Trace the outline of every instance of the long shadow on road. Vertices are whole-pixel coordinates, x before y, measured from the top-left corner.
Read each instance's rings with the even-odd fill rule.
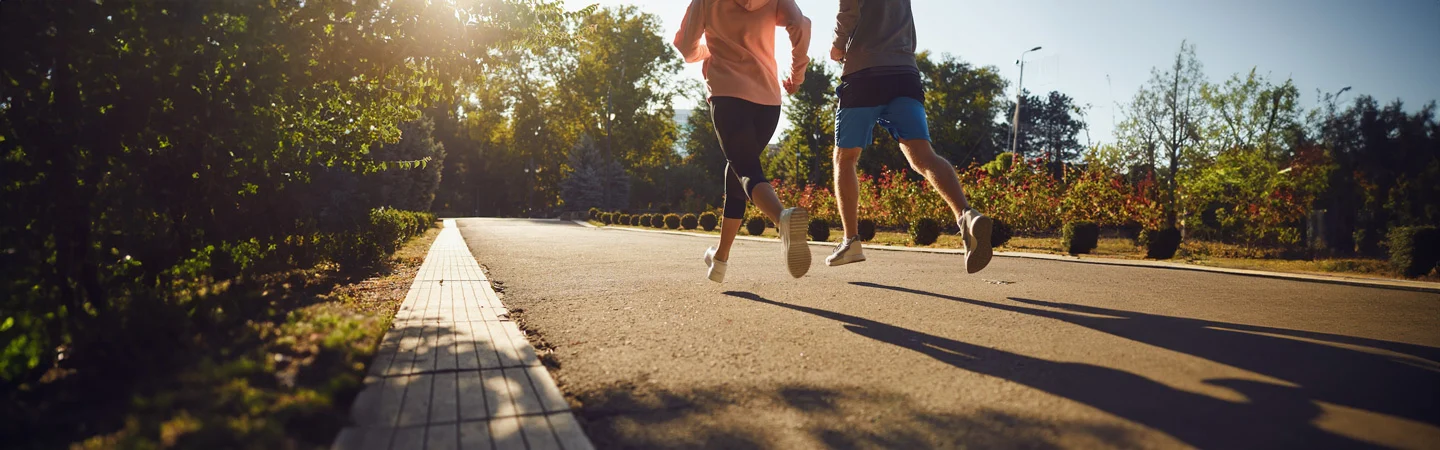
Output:
[[[1336,335],[1150,314],[1062,303],[1015,298],[1009,300],[1028,305],[1058,309],[1062,311],[980,301],[913,289],[862,282],[851,282],[856,285],[921,295],[1058,320],[1287,381],[1300,386],[1301,390],[1293,392],[1308,400],[1317,400],[1433,424],[1440,424],[1440,365],[1435,362],[1437,349],[1424,346]],[[1391,354],[1362,351],[1311,341],[1316,341],[1384,349]]]
[[[1057,362],[967,343],[832,311],[771,301],[752,293],[731,291],[724,294],[842,322],[847,330],[872,339],[912,350],[958,368],[1004,379],[1075,401],[1166,433],[1190,445],[1203,448],[1372,448],[1377,446],[1316,428],[1312,423],[1322,413],[1305,389],[1241,379],[1206,380],[1207,382],[1235,390],[1248,398],[1249,402],[1235,402],[1177,389],[1129,372],[1093,364]],[[859,285],[934,296],[984,306],[1004,306],[980,301],[867,283],[853,283]]]

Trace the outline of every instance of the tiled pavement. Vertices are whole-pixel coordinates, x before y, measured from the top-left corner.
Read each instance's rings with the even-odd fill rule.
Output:
[[[557,387],[514,322],[509,321],[505,309],[464,242],[453,220],[444,220],[444,227],[429,251],[370,368],[365,387],[351,408],[352,425],[342,430],[332,447],[336,449],[592,449]]]

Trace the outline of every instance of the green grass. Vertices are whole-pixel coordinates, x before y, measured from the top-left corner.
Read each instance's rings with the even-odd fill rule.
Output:
[[[1172,262],[1192,264],[1211,267],[1328,275],[1340,275],[1405,279],[1383,259],[1365,258],[1342,258],[1309,260],[1284,258],[1282,253],[1275,249],[1252,248],[1222,243],[1199,241],[1186,241]],[[1096,249],[1085,257],[1141,260],[1145,255],[1145,251],[1129,238],[1101,237]],[[927,246],[915,246],[907,233],[892,231],[878,231],[870,243],[884,245],[949,249],[961,249],[964,245],[958,234],[942,234],[935,243]],[[1060,237],[1017,236],[996,250],[1063,255]],[[827,242],[840,242],[843,233],[834,229]],[[767,228],[761,237],[778,238],[775,228]],[[719,235],[719,227],[715,231],[691,230],[675,230]],[[1434,274],[1420,279],[1427,281],[1440,281],[1440,276]],[[655,230],[655,228],[617,225],[608,225],[612,227],[637,228]],[[739,236],[749,236],[742,227]],[[596,221],[590,221],[594,225],[605,226]]]

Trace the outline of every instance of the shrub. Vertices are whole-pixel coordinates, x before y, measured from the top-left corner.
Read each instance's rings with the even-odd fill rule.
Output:
[[[913,242],[917,245],[923,246],[933,244],[937,240],[940,233],[940,224],[934,219],[928,218],[922,218],[911,223],[909,230]]]
[[[997,218],[992,218],[993,221],[991,237],[991,243],[992,247],[999,247],[1004,245],[1015,236],[1015,231],[1013,227],[1010,223]]]
[[[858,236],[860,240],[865,241],[873,240],[876,232],[876,224],[874,220],[868,219],[861,219],[858,223]]]
[[[821,218],[812,218],[808,224],[808,234],[813,241],[818,241],[822,242],[827,241],[830,234],[830,227],[826,220]]]
[[[1174,228],[1164,228],[1166,229],[1156,230],[1147,229],[1141,232],[1138,241],[1142,246],[1146,247],[1146,257],[1154,259],[1168,259],[1173,258],[1179,247],[1181,238],[1179,230]]]
[[[679,229],[680,225],[680,217],[677,215],[672,213],[664,215],[664,222],[665,228],[672,229]]]
[[[629,225],[630,221],[630,217],[625,214],[619,214],[615,220],[616,224],[621,225]]]
[[[651,219],[650,226],[654,228],[664,228],[664,214],[654,214]]]
[[[434,214],[404,211],[389,208],[381,208],[370,211],[367,221],[358,229],[332,235],[325,239],[327,252],[330,260],[340,266],[343,271],[356,272],[379,267],[385,263],[387,257],[392,253],[406,240],[423,232],[433,224]]]
[[[1097,223],[1089,221],[1077,221],[1064,224],[1062,231],[1062,248],[1065,252],[1073,255],[1089,253],[1098,246],[1098,241],[1099,229]]]
[[[612,213],[605,212],[600,214],[600,220],[604,225],[609,225],[613,223],[613,217]]]
[[[766,228],[766,224],[764,219],[757,217],[752,217],[746,221],[745,226],[747,233],[753,236],[761,236]]]
[[[718,224],[718,217],[712,212],[705,212],[699,216],[699,224],[702,229],[706,231],[711,231],[715,229]]]
[[[599,218],[600,212],[599,208],[593,207],[588,210],[588,218],[591,220],[598,220]]]
[[[682,229],[689,230],[694,230],[698,225],[698,221],[697,217],[693,214],[686,214],[680,218],[680,225]]]
[[[1413,226],[1411,227],[1394,227],[1389,232],[1387,238],[1390,254],[1390,262],[1395,269],[1408,277],[1415,277],[1427,274],[1440,262],[1440,230],[1433,226]]]

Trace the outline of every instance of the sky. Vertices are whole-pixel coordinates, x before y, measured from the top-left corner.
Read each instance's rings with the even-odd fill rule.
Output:
[[[1440,0],[1004,0],[912,0],[920,49],[950,55],[978,66],[995,66],[1010,83],[1007,94],[1013,98],[1020,69],[1014,62],[1026,49],[1044,47],[1025,56],[1024,89],[1039,95],[1053,90],[1068,94],[1081,106],[1088,105],[1088,137],[1082,132],[1079,140],[1096,144],[1113,141],[1114,124],[1124,119],[1118,105],[1128,104],[1156,67],[1171,63],[1183,39],[1193,43],[1209,81],[1218,82],[1254,69],[1278,83],[1291,78],[1301,93],[1302,107],[1314,107],[1321,92],[1332,93],[1348,86],[1352,88],[1338,99],[1342,103],[1353,102],[1357,95],[1371,95],[1384,104],[1399,98],[1411,112],[1440,97]],[[812,21],[811,59],[827,59],[839,0],[796,0],[802,10]],[[569,10],[595,3],[605,6],[630,4],[661,17],[667,40],[673,38],[689,0],[565,0]],[[788,44],[781,29],[777,37],[781,68],[788,66]],[[681,76],[702,81],[699,64],[688,64]],[[677,99],[676,108],[691,108],[693,100]]]

